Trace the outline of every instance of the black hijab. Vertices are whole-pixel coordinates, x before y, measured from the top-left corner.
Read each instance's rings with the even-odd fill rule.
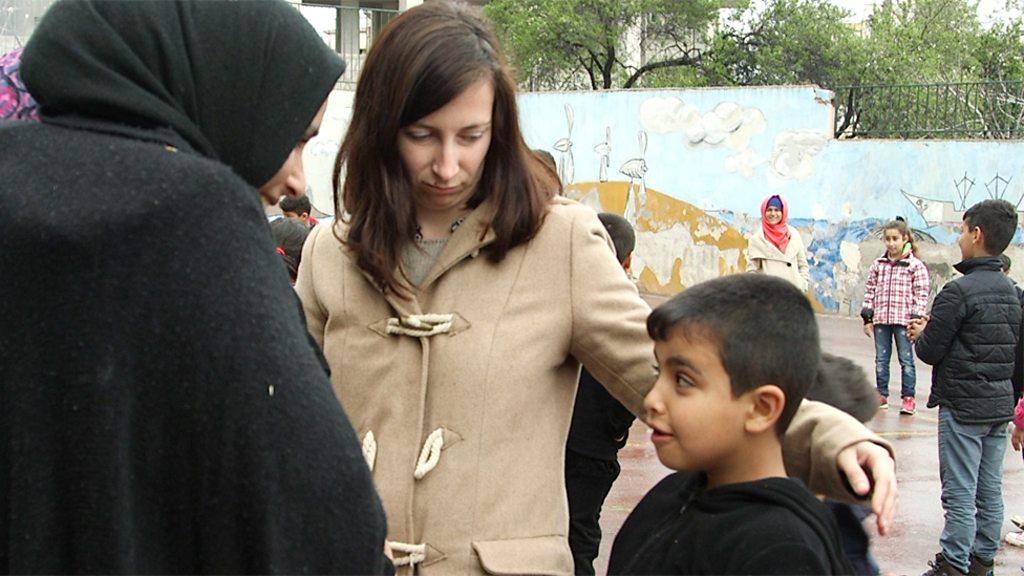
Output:
[[[301,137],[346,65],[320,38],[298,10],[281,0],[197,1],[66,0],[51,6],[32,36],[23,54],[22,76],[31,93],[41,104],[44,121],[85,128],[102,124],[105,131],[119,131],[131,136],[158,140],[161,129],[169,129],[187,141],[197,152],[225,163],[253,187],[262,186],[277,172]]]

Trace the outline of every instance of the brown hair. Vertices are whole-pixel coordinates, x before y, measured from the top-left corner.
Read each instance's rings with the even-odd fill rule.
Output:
[[[897,230],[901,235],[907,239],[911,246],[911,251],[916,257],[917,253],[917,247],[913,237],[913,233],[906,221],[901,218],[897,218],[897,219],[886,222],[882,228],[884,239],[884,231],[892,229]]]
[[[495,35],[481,15],[466,5],[440,1],[423,4],[404,13],[387,25],[370,50],[357,86],[352,119],[336,160],[334,178],[336,215],[348,218],[347,238],[339,238],[356,254],[356,264],[373,278],[382,290],[399,292],[396,274],[403,245],[414,240],[416,226],[415,211],[409,182],[396,145],[400,130],[439,109],[481,78],[491,79],[494,90],[492,138],[477,189],[467,204],[473,209],[489,198],[496,208],[490,225],[497,239],[484,251],[492,262],[500,262],[511,249],[530,240],[537,231],[551,197],[561,188],[526,146],[519,126],[514,81]],[[343,187],[339,187],[342,165],[347,172]]]

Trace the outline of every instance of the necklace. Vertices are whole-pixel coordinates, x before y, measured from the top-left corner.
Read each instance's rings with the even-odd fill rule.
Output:
[[[465,219],[465,217],[461,217],[452,222],[449,228],[451,233],[454,233],[463,222]],[[423,237],[422,230],[421,226],[417,224],[415,229],[414,240],[418,242],[423,241]]]

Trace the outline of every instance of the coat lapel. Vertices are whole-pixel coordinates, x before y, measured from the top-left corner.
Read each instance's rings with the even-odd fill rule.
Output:
[[[398,315],[403,316],[422,314],[419,302],[414,296],[419,290],[409,287],[403,278],[400,274],[395,278],[401,285],[406,294],[413,295],[408,298],[404,298],[393,290],[382,294],[385,300],[395,310]],[[339,249],[345,258],[352,262],[354,267],[372,286],[377,287],[377,283],[369,273],[355,264],[356,258],[343,242],[339,244]],[[336,221],[332,233],[337,233],[340,238],[346,238],[347,228],[343,227]]]
[[[423,293],[430,289],[431,284],[446,272],[467,257],[478,257],[480,250],[496,240],[496,235],[491,225],[495,211],[492,203],[487,199],[468,215],[461,225],[457,228],[419,287],[419,292]]]

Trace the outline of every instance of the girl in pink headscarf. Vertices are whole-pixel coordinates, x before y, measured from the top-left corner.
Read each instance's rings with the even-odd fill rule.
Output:
[[[788,205],[782,195],[769,195],[761,204],[761,227],[750,237],[747,253],[747,271],[760,272],[787,279],[803,291],[807,290],[809,282],[809,271],[805,247],[799,232],[788,224]]]
[[[0,120],[7,119],[38,119],[37,110],[37,105],[21,81],[19,71],[22,50],[20,48],[0,57]]]

